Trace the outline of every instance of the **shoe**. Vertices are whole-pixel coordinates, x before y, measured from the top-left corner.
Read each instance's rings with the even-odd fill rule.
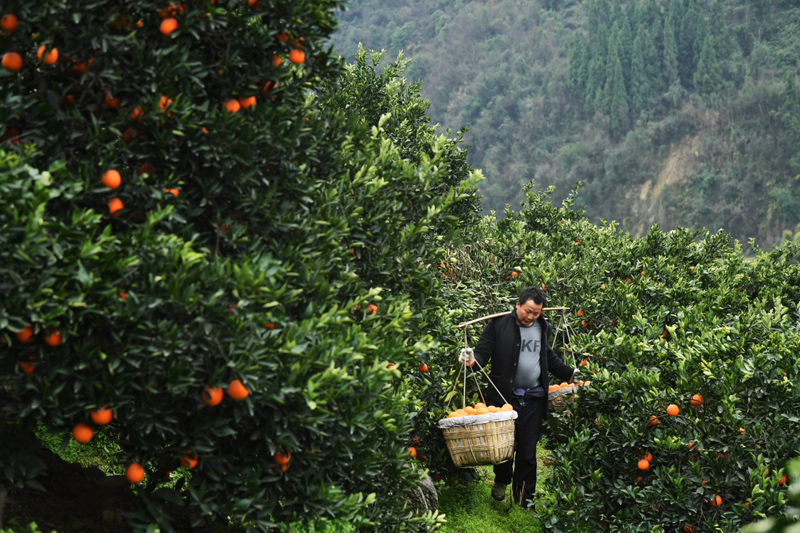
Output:
[[[507,487],[507,485],[503,484],[495,483],[492,487],[491,492],[492,498],[498,501],[503,501],[505,498]]]

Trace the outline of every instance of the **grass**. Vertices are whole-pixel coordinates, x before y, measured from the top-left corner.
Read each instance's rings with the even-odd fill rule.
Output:
[[[69,430],[56,432],[49,432],[43,424],[39,424],[38,428],[35,434],[45,447],[65,461],[71,463],[76,463],[83,467],[95,466],[108,475],[119,475],[124,474],[124,466],[120,464],[118,458],[122,451],[117,443],[108,438],[103,431],[95,431],[91,441],[82,445],[73,439]]]
[[[477,468],[480,480],[463,487],[459,485],[441,488],[439,498],[439,511],[446,514],[447,523],[439,530],[444,533],[538,533],[544,531],[541,521],[533,514],[510,503],[510,493],[502,503],[493,500],[490,493],[494,477],[491,466]],[[538,446],[537,453],[537,495],[541,495],[542,481],[552,475],[552,468],[544,462],[548,455],[543,437]]]

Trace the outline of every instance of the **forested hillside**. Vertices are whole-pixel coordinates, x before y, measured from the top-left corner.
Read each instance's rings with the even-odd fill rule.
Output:
[[[340,27],[332,41],[338,52],[350,60],[361,42],[366,49],[386,49],[391,57],[401,52],[410,60],[405,76],[421,83],[422,96],[431,101],[430,118],[452,130],[468,128],[469,164],[484,170],[484,209],[519,208],[522,185],[533,180],[538,188],[556,187],[555,198],[565,198],[574,182],[584,182],[577,200],[594,220],[617,220],[622,228],[640,236],[655,222],[663,229],[685,226],[724,229],[743,242],[753,237],[760,246],[769,246],[797,233],[800,220],[800,107],[796,80],[800,50],[800,8],[791,0],[634,0],[444,1],[352,0],[339,15]]]

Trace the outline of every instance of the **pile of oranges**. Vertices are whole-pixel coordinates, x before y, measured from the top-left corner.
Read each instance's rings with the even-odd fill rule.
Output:
[[[472,406],[467,406],[453,411],[448,414],[448,418],[462,417],[464,416],[479,415],[513,410],[513,408],[510,404],[506,403],[501,407],[493,406],[492,405],[488,406],[480,402]]]
[[[581,380],[577,383],[566,383],[566,382],[556,385],[550,385],[547,392],[551,392],[566,388],[578,387],[586,385],[588,386],[591,382],[585,382]]]

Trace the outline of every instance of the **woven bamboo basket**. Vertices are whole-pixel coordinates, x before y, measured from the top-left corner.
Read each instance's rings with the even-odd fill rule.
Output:
[[[518,414],[514,411],[486,414],[444,419],[439,421],[448,450],[455,465],[460,468],[470,468],[476,466],[497,464],[510,460],[514,452],[514,442],[515,420]]]

